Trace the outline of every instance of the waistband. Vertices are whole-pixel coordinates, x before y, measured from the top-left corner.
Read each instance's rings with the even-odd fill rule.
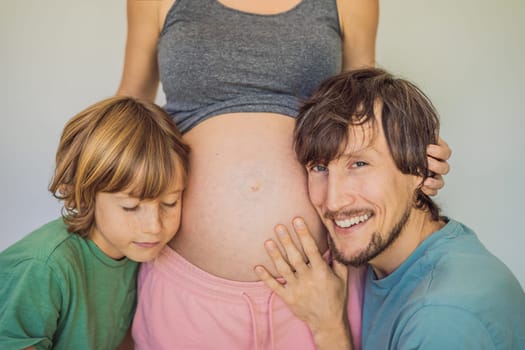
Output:
[[[255,303],[267,303],[273,292],[262,281],[250,282],[236,281],[230,280],[213,275],[192,264],[182,256],[167,245],[153,262],[153,269],[162,274],[164,278],[171,280],[178,287],[206,297],[221,298],[229,302],[238,303],[245,303],[244,299],[246,295]],[[280,302],[274,305],[274,307],[285,307],[284,303]]]

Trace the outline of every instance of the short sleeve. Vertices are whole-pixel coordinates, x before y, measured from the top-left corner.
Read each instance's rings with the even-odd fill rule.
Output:
[[[393,348],[406,350],[411,349],[440,350],[444,349],[451,350],[456,349],[460,350],[469,349],[485,350],[486,349],[496,349],[492,338],[487,328],[475,315],[468,311],[457,307],[445,306],[425,306],[412,315],[405,325],[400,331]]]
[[[60,289],[53,271],[44,263],[33,258],[1,270],[0,275],[0,301],[0,344],[7,349],[19,349],[31,346],[41,349],[50,349],[53,345],[52,340],[55,333],[60,313],[61,297]]]

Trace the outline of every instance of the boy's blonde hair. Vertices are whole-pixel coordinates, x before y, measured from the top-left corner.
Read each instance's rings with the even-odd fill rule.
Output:
[[[56,156],[56,169],[49,189],[57,199],[64,200],[63,216],[70,232],[74,232],[84,237],[93,229],[94,223],[95,196],[99,191],[112,193],[126,190],[140,199],[151,199],[159,196],[179,177],[183,177],[184,184],[189,168],[189,146],[183,142],[182,137],[172,120],[163,109],[152,103],[128,97],[112,97],[92,105],[69,120],[63,131]]]

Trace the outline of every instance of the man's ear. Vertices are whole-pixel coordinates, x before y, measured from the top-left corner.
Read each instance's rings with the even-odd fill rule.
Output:
[[[412,181],[410,185],[413,192],[413,204],[414,208],[417,208],[420,201],[421,197],[425,195],[422,189],[425,178],[422,176],[416,175],[412,175]]]
[[[426,178],[420,175],[413,175],[412,178],[412,188],[414,191],[415,193],[418,189],[419,191],[423,186],[424,181]]]

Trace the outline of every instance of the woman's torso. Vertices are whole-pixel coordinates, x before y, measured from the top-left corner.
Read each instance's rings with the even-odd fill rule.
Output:
[[[239,11],[213,0],[178,0],[169,12],[159,44],[159,63],[161,78],[167,99],[166,108],[185,133],[185,139],[192,147],[190,179],[184,196],[182,225],[171,246],[192,263],[212,274],[229,279],[245,281],[257,280],[252,268],[259,263],[274,269],[263,247],[264,240],[275,237],[273,227],[279,223],[289,224],[293,217],[301,215],[305,218],[321,249],[326,249],[322,227],[308,199],[304,171],[295,158],[292,147],[293,118],[300,100],[307,97],[321,80],[339,71],[341,62],[341,41],[334,1],[330,0],[320,9],[317,0],[306,0],[291,2],[277,14],[261,15]]]

